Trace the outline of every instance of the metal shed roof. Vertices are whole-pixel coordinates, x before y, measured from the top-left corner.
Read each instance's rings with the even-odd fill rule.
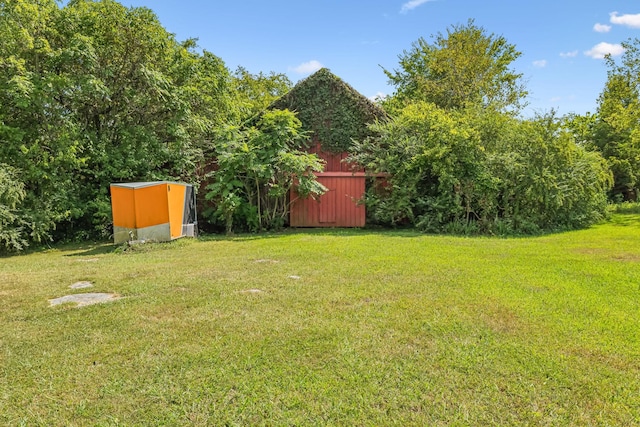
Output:
[[[143,188],[157,185],[166,184],[172,184],[187,185],[191,185],[177,182],[163,181],[153,181],[151,182],[141,182],[119,183],[111,183],[111,186],[134,189]]]

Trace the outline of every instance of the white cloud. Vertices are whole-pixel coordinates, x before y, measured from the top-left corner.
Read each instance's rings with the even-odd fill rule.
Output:
[[[568,52],[562,52],[560,53],[560,57],[565,58],[570,58],[575,57],[578,55],[578,51],[576,50]]]
[[[369,97],[369,100],[373,101],[384,100],[388,95],[382,92],[378,92],[373,96]]]
[[[624,48],[619,44],[613,44],[602,42],[592,47],[590,50],[584,52],[586,56],[596,59],[604,59],[605,55],[609,54],[613,56],[619,56],[624,52]]]
[[[569,94],[571,95],[559,96],[559,95],[549,98],[548,101],[552,103],[557,103],[563,101],[574,101],[577,97],[573,94]]]
[[[610,15],[610,22],[614,24],[627,26],[633,28],[640,28],[640,14],[630,14],[618,15],[618,12],[611,12]]]
[[[610,31],[612,27],[609,25],[604,24],[596,23],[593,28],[594,31],[601,33],[606,33]]]
[[[319,61],[315,60],[310,60],[312,61],[305,62],[295,67],[289,68],[294,72],[305,75],[310,74],[322,68],[323,66]]]
[[[402,5],[400,12],[401,13],[406,13],[411,10],[412,10],[423,4],[435,0],[410,0]]]
[[[533,61],[533,66],[537,68],[542,68],[546,67],[547,63],[547,60],[535,60],[537,61]]]

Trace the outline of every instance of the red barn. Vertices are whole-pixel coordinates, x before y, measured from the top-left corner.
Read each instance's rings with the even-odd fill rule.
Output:
[[[316,154],[326,162],[324,172],[317,174],[317,180],[329,190],[316,200],[311,198],[300,199],[293,190],[291,196],[293,202],[290,211],[290,226],[295,227],[364,227],[366,220],[365,206],[361,202],[365,193],[365,172],[361,170],[351,170],[350,166],[343,161],[349,154],[345,152],[335,153],[323,151],[320,142],[313,147],[309,151]]]
[[[365,193],[365,172],[356,165],[346,163],[353,140],[361,140],[371,135],[367,125],[376,121],[386,118],[384,111],[328,70],[324,68],[298,83],[291,91],[272,104],[271,108],[288,109],[295,112],[302,123],[303,129],[309,132],[311,137],[308,151],[316,154],[326,162],[323,172],[317,174],[318,181],[329,190],[317,199],[298,197],[295,191],[291,191],[290,226],[295,227],[363,227],[366,221],[366,211],[362,203]]]

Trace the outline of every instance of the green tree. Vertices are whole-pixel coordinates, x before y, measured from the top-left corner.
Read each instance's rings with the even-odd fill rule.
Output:
[[[6,250],[20,250],[27,246],[27,238],[25,231],[27,223],[21,216],[18,207],[23,201],[26,195],[24,184],[17,177],[17,171],[9,165],[0,163],[0,253]]]
[[[553,112],[528,120],[519,119],[516,114],[523,105],[527,93],[520,81],[522,76],[509,67],[521,54],[503,37],[488,34],[470,20],[466,26],[452,26],[445,35],[438,33],[431,44],[421,38],[400,56],[400,68],[393,72],[385,71],[397,92],[382,104],[396,117],[388,123],[378,123],[371,128],[381,136],[358,142],[351,160],[362,164],[371,172],[388,174],[386,185],[375,187],[367,196],[367,202],[376,218],[384,222],[397,223],[407,222],[427,231],[479,232],[507,234],[582,227],[600,219],[606,214],[606,192],[610,186],[610,173],[602,157],[586,150],[592,122],[588,119],[558,120]]]
[[[241,111],[243,118],[250,118],[263,111],[277,99],[289,92],[294,85],[286,75],[272,72],[268,74],[261,72],[257,74],[252,74],[243,67],[238,67],[234,73],[232,83],[234,91],[236,95],[236,104]]]
[[[570,229],[586,226],[603,219],[606,214],[607,192],[611,186],[611,173],[603,157],[588,150],[577,142],[574,132],[566,128],[563,120],[557,118],[553,112],[528,120],[509,119],[501,125],[501,130],[490,150],[489,160],[491,173],[498,181],[498,190],[496,204],[500,227],[504,230],[529,233],[547,230]]]
[[[20,207],[20,216],[26,223],[24,234],[32,241],[40,241],[49,236],[56,224],[71,217],[75,208],[77,183],[73,178],[83,166],[84,158],[78,154],[81,144],[71,113],[60,105],[56,97],[73,88],[63,87],[57,69],[61,53],[57,46],[61,37],[53,24],[61,12],[54,1],[0,0],[0,161],[20,170],[20,177],[26,192]]]
[[[616,200],[638,199],[640,183],[640,39],[634,39],[621,43],[625,49],[620,65],[610,56],[605,59],[609,68],[607,81],[604,89],[599,98],[597,119],[593,127],[593,133],[592,146],[602,154],[608,161],[614,175],[614,185],[610,195]]]
[[[201,151],[210,149],[209,143],[213,138],[218,128],[229,123],[237,123],[241,121],[243,116],[237,102],[233,78],[223,60],[212,53],[205,50],[200,54],[194,51],[197,46],[195,40],[187,40],[181,44],[182,48],[176,52],[171,74],[175,84],[179,89],[179,95],[188,108],[185,125],[194,147]]]
[[[374,187],[367,196],[367,202],[376,220],[388,223],[408,223],[426,231],[436,232],[535,233],[546,230],[567,229],[581,227],[602,219],[606,212],[606,193],[610,186],[611,177],[605,161],[599,154],[591,152],[576,144],[573,134],[562,127],[562,122],[552,114],[525,121],[494,111],[477,108],[449,111],[428,103],[418,102],[406,106],[391,122],[374,124],[374,130],[380,134],[380,138],[370,138],[355,145],[355,154],[349,159],[364,165],[370,172],[387,174],[386,185],[381,189]]]
[[[189,81],[189,77],[179,74],[181,62],[191,59],[186,47],[180,44],[162,26],[152,11],[146,8],[127,8],[112,0],[91,1],[85,0],[73,0],[61,11],[59,19],[54,23],[63,37],[56,73],[64,89],[56,98],[57,104],[70,113],[82,142],[81,156],[86,158],[85,167],[77,178],[88,184],[79,189],[78,199],[85,201],[84,209],[77,213],[75,227],[80,230],[90,230],[92,226],[102,227],[109,220],[110,212],[108,190],[110,182],[167,179],[178,176],[190,180],[194,176],[197,159],[189,133],[190,107],[178,81]]]
[[[31,229],[28,234],[33,241],[53,234],[57,239],[93,235],[100,231],[107,232],[111,214],[108,190],[110,182],[168,179],[179,179],[199,184],[198,168],[217,128],[228,121],[239,121],[240,114],[234,103],[230,74],[221,59],[208,52],[196,53],[194,39],[179,43],[162,26],[152,11],[146,8],[128,8],[113,0],[72,0],[62,9],[53,1],[0,0],[0,161],[18,168],[27,193],[20,207]]]
[[[475,25],[474,20],[469,20],[467,25],[455,25],[446,30],[446,34],[436,33],[431,44],[422,37],[412,44],[412,48],[399,56],[399,68],[392,71],[384,70],[390,83],[396,87],[396,92],[384,102],[386,108],[395,109],[414,101],[431,102],[443,109],[457,109],[473,105],[481,105],[487,108],[518,111],[527,93],[520,81],[522,76],[509,67],[521,54],[504,37],[486,33],[484,29]]]
[[[401,223],[407,220],[421,228],[430,231],[442,231],[448,224],[460,224],[469,225],[471,221],[477,219],[482,200],[494,185],[487,171],[485,150],[480,141],[480,134],[466,123],[458,113],[451,114],[431,103],[417,102],[407,106],[393,119],[386,123],[377,123],[371,127],[380,137],[373,137],[355,145],[355,154],[349,159],[362,165],[371,172],[388,174],[386,191],[372,195],[371,202],[376,219],[383,222]]]
[[[247,127],[229,126],[222,130],[217,139],[215,154],[217,166],[210,176],[211,181],[207,188],[207,198],[213,205],[209,215],[223,224],[228,233],[234,229],[256,231],[281,227],[286,220],[290,205],[289,194],[291,188],[295,188],[297,193],[302,197],[322,194],[326,189],[317,181],[314,172],[322,172],[323,162],[314,154],[308,154],[300,149],[307,136],[300,132],[301,124],[292,111],[270,110],[263,113],[254,125]]]

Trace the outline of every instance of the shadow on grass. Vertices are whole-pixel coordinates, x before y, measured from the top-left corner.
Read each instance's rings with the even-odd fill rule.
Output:
[[[290,228],[275,232],[253,233],[241,233],[228,235],[220,234],[204,234],[197,237],[201,241],[244,241],[268,239],[299,235],[322,236],[342,237],[359,236],[372,236],[406,238],[414,238],[427,237],[447,239],[448,238],[471,239],[514,239],[544,237],[553,234],[559,234],[573,230],[563,230],[551,231],[537,234],[505,235],[472,234],[438,233],[434,233],[424,232],[414,228],[389,228],[379,227],[371,228],[367,227],[365,228]]]
[[[0,259],[3,259],[41,253],[45,253],[50,251],[69,252],[75,252],[63,256],[88,256],[112,253],[117,250],[118,247],[106,242],[98,242],[89,244],[81,242],[72,242],[70,243],[54,243],[47,245],[35,246],[29,247],[19,252],[4,252],[0,253]]]
[[[343,237],[356,236],[368,236],[366,235],[413,238],[428,235],[414,229],[373,228],[288,228],[275,232],[253,233],[241,233],[228,235],[224,234],[202,234],[197,239],[201,241],[244,241],[280,238],[288,236],[303,235]]]
[[[203,233],[196,239],[201,242],[224,241],[246,241],[283,238],[289,236],[303,235],[316,236],[348,237],[353,236],[373,236],[407,238],[429,237],[447,239],[453,238],[468,239],[534,239],[556,234],[561,234],[576,230],[557,230],[531,235],[517,235],[445,234],[425,233],[413,228],[389,228],[373,226],[362,228],[288,228],[275,232],[227,234]],[[20,253],[0,253],[0,259],[45,252],[52,250],[67,252],[64,256],[75,257],[81,257],[94,256],[115,253],[141,252],[162,249],[168,249],[175,245],[180,245],[183,238],[169,242],[153,243],[128,250],[123,250],[123,245],[116,245],[107,241],[91,243],[68,243],[30,248]],[[615,226],[628,227],[640,227],[640,215],[634,211],[613,213],[608,219],[596,225],[610,224]]]
[[[201,241],[245,241],[269,239],[297,235],[329,236],[336,237],[361,236],[376,236],[410,238],[426,237],[439,238],[482,239],[534,239],[574,232],[591,228],[592,226],[610,223],[614,225],[631,226],[640,225],[640,215],[633,213],[628,214],[614,214],[609,218],[598,223],[584,228],[560,228],[541,231],[537,233],[528,234],[524,233],[518,234],[446,233],[430,233],[421,231],[415,228],[394,228],[379,226],[368,226],[364,228],[287,228],[276,232],[225,234],[201,234],[197,239]]]
[[[640,214],[640,202],[625,202],[610,206],[613,213],[624,214]]]
[[[111,244],[103,243],[105,244],[99,244],[95,246],[79,246],[73,247],[73,246],[57,248],[62,251],[74,251],[74,253],[66,254],[63,256],[76,257],[82,257],[100,255],[112,253],[117,250],[118,246]]]
[[[640,215],[634,212],[620,212],[612,215],[608,222],[614,225],[626,227],[633,226],[637,227],[640,226]]]

